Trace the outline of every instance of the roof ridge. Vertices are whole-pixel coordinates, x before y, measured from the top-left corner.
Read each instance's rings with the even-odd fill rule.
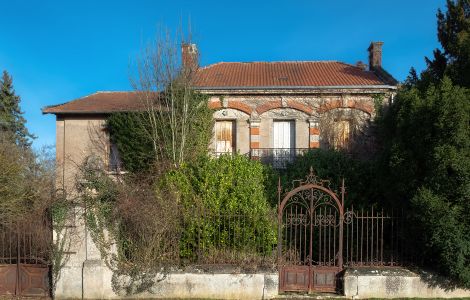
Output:
[[[344,62],[338,61],[338,63],[348,66],[353,67],[360,70],[361,71],[368,72],[372,72],[373,74],[373,71],[369,70],[363,69],[355,64],[348,63]]]
[[[229,62],[223,61],[207,65],[198,69],[206,69],[217,65],[226,64],[247,64],[264,63],[268,64],[275,63],[345,63],[337,60],[289,60],[285,61],[247,61]]]
[[[96,94],[103,93],[132,93],[136,91],[97,91],[89,95],[85,96],[86,97]],[[84,98],[83,96],[82,98]]]

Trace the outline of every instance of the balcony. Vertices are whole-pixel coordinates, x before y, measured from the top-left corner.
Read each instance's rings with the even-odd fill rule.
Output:
[[[285,169],[288,163],[293,162],[297,156],[302,155],[310,150],[307,148],[260,148],[258,149],[251,149],[250,156],[251,159],[255,159],[261,161],[262,163],[271,165],[274,169]]]
[[[296,157],[302,155],[312,149],[308,148],[261,148],[257,149],[253,149],[249,152],[244,154],[254,160],[258,160],[264,164],[268,164],[277,169],[285,169],[288,163],[290,163],[294,161]],[[212,157],[219,157],[222,155],[233,155],[235,152],[211,152]]]

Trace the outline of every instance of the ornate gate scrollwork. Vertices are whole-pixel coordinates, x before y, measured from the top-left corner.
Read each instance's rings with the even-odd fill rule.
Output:
[[[281,192],[280,183],[278,190],[279,195],[278,218],[278,260],[280,279],[280,291],[335,291],[337,274],[342,270],[343,266],[342,250],[344,213],[344,179],[341,189],[341,195],[331,189],[329,181],[318,179],[311,167],[310,171],[305,180],[297,180],[293,182],[293,188],[281,199]]]

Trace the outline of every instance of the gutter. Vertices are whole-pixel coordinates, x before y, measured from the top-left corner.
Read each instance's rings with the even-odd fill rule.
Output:
[[[352,86],[347,86],[253,86],[249,87],[245,86],[223,87],[194,87],[195,90],[250,90],[248,91],[257,90],[318,90],[341,89],[391,89],[396,90],[398,86],[390,85],[356,85]]]
[[[44,111],[44,109],[41,110],[43,115],[49,114],[62,115],[67,114],[86,115],[92,114],[101,115],[105,115],[115,113],[135,112],[140,110],[120,110],[100,111],[82,111],[84,110],[77,111],[73,111],[69,110],[65,111]]]

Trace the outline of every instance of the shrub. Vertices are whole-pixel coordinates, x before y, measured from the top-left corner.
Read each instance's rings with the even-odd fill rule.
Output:
[[[207,105],[208,96],[189,90],[174,88],[169,92],[161,93],[147,105],[145,112],[129,112],[112,114],[107,120],[107,124],[112,142],[116,145],[125,170],[134,173],[147,171],[156,165],[160,167],[164,165],[176,167],[183,163],[194,161],[198,157],[206,154],[210,140],[212,136],[213,120],[212,116],[213,112]]]
[[[117,147],[121,161],[125,169],[130,172],[147,171],[152,164],[155,156],[155,152],[150,138],[148,138],[148,134],[150,127],[143,113],[129,113],[119,113],[111,114],[107,121],[107,126],[110,133],[111,140]]]
[[[396,100],[389,113],[385,118],[383,126],[385,146],[384,157],[388,173],[383,182],[388,183],[389,197],[405,208],[412,225],[408,231],[410,247],[416,251],[416,255],[426,267],[432,267],[470,287],[470,222],[468,216],[470,196],[470,91],[452,84],[449,79],[445,78],[437,85],[430,85],[426,90],[421,91],[414,87],[403,89],[397,95]]]
[[[291,190],[293,180],[304,179],[309,172],[310,167],[312,167],[316,175],[323,180],[330,180],[330,187],[339,193],[343,177],[345,181],[346,192],[345,201],[346,205],[353,205],[358,208],[365,207],[377,201],[378,195],[378,191],[376,188],[374,172],[374,163],[371,161],[363,161],[350,157],[344,152],[333,150],[313,149],[298,157],[281,173],[283,186],[284,190]]]
[[[270,207],[267,193],[265,187],[270,170],[259,162],[251,160],[245,156],[237,155],[232,156],[224,155],[218,158],[203,157],[195,163],[170,172],[166,178],[165,183],[176,187],[180,194],[185,222],[185,230],[181,241],[182,257],[192,258],[201,247],[208,250],[217,248],[230,249],[237,249],[242,252],[246,252],[266,254],[271,251],[273,246],[276,242],[276,226],[274,209]]]

